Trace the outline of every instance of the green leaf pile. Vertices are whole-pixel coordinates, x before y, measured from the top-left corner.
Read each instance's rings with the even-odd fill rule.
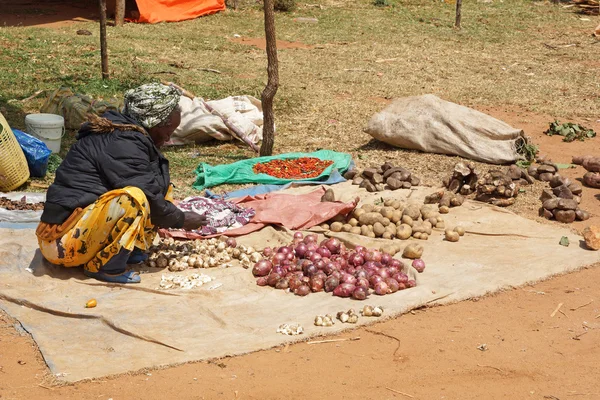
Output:
[[[555,122],[550,123],[549,129],[544,132],[548,136],[558,135],[563,136],[563,142],[572,142],[576,140],[583,141],[586,139],[592,138],[596,136],[596,132],[593,130],[571,122],[561,124],[558,120],[553,121]]]

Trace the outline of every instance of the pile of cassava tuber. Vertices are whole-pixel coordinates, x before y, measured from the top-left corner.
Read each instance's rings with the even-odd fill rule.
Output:
[[[551,189],[544,189],[540,197],[542,204],[540,210],[540,215],[548,219],[555,219],[560,222],[565,223],[571,223],[576,220],[583,221],[589,219],[589,213],[579,208],[579,204],[581,200],[582,187],[578,182],[573,182],[568,178],[564,178],[556,173],[549,182]]]
[[[21,211],[39,211],[44,209],[44,202],[32,203],[27,203],[25,195],[18,201],[14,201],[9,199],[5,197],[0,197],[0,207],[10,211],[20,210]]]
[[[347,172],[343,175],[347,179],[351,179],[353,184],[365,189],[369,192],[374,192],[388,190],[409,189],[413,186],[418,186],[420,183],[420,179],[412,175],[411,172],[404,168],[394,166],[391,162],[387,162],[379,167],[371,167],[361,171],[354,169]]]
[[[477,193],[476,200],[502,207],[509,206],[515,203],[515,198],[519,192],[520,185],[518,181],[515,182],[510,175],[499,169],[491,169],[478,180],[476,191]]]
[[[356,300],[364,300],[371,294],[384,295],[416,286],[416,281],[409,277],[409,267],[389,254],[359,246],[350,251],[336,238],[330,238],[318,243],[316,235],[310,234],[305,237],[301,232],[295,232],[292,244],[274,249],[268,247],[263,250],[263,258],[256,263],[252,270],[259,286],[267,286],[291,292],[299,296],[305,296],[311,293],[324,291],[339,297],[351,297]],[[414,259],[411,266],[421,273],[426,267],[422,259]]]
[[[347,232],[375,238],[408,240],[411,236],[417,239],[427,240],[433,228],[444,229],[445,225],[441,214],[442,210],[435,204],[428,204],[422,205],[415,203],[407,203],[394,199],[385,199],[382,205],[365,204],[356,208],[346,216],[338,215],[328,224],[322,224],[321,227],[336,232]]]
[[[234,259],[239,261],[244,268],[248,268],[262,258],[261,254],[251,247],[242,246],[238,246],[235,239],[223,237],[219,239],[214,238],[206,240],[184,241],[178,242],[171,238],[161,240],[160,244],[151,246],[148,251],[149,257],[146,263],[148,267],[157,268],[167,268],[172,272],[185,270],[189,268],[196,268],[231,267]]]
[[[459,193],[465,196],[475,192],[480,173],[476,168],[474,163],[470,162],[469,163],[459,162],[454,167],[452,175],[444,179],[443,184],[451,193]]]
[[[600,157],[588,156],[577,156],[572,159],[573,164],[581,165],[588,171],[583,177],[583,182],[586,186],[594,188],[600,188]]]

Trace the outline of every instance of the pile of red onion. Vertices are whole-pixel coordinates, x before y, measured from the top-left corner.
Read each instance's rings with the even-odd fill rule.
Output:
[[[351,297],[357,300],[365,300],[370,293],[383,295],[416,286],[416,282],[403,273],[404,265],[400,260],[395,259],[389,254],[359,246],[350,251],[336,238],[325,239],[318,245],[316,235],[310,234],[305,237],[299,232],[295,232],[293,244],[275,249],[265,248],[262,253],[265,258],[256,263],[252,271],[259,286],[269,286],[284,290],[288,289],[297,295],[304,296],[312,292],[332,292],[334,296]],[[420,273],[425,266],[422,260],[418,260]]]

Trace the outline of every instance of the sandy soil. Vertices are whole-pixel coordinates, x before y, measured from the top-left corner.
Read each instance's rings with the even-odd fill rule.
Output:
[[[19,335],[8,317],[0,315],[0,399],[81,399],[146,399],[183,398],[276,399],[286,397],[346,399],[600,399],[599,365],[600,347],[600,269],[590,268],[531,286],[508,291],[484,298],[442,307],[422,309],[392,320],[329,338],[340,341],[317,344],[304,343],[211,362],[204,362],[60,387],[53,386],[46,367],[32,339],[27,335]],[[526,131],[555,162],[568,163],[574,154],[600,154],[599,138],[583,143],[563,143],[559,137],[546,137],[542,133],[552,118],[512,110],[482,109]],[[600,223],[600,203],[596,197],[600,191],[585,188],[582,206],[593,214],[593,223]],[[583,169],[579,167],[566,172],[571,177],[582,177]],[[578,121],[600,130],[596,121]],[[526,268],[526,260],[514,260]],[[578,230],[587,224],[574,224]]]

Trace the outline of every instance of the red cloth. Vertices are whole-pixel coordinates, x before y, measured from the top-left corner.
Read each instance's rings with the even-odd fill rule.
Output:
[[[173,22],[193,19],[201,16],[215,13],[219,11],[225,10],[225,0],[136,0],[140,16],[137,22],[153,23],[166,22]]]
[[[222,234],[229,236],[241,236],[261,229],[268,224],[280,225],[292,230],[304,230],[325,222],[339,214],[346,215],[355,208],[357,201],[349,203],[337,202],[321,202],[321,198],[326,191],[322,185],[318,190],[305,194],[297,195],[273,192],[255,196],[248,196],[241,198],[231,199],[231,201],[244,207],[251,207],[257,212],[250,222],[241,228],[230,230]],[[163,236],[188,239],[207,238],[212,236],[202,236],[195,233],[183,231],[171,231],[161,229],[159,233]]]

